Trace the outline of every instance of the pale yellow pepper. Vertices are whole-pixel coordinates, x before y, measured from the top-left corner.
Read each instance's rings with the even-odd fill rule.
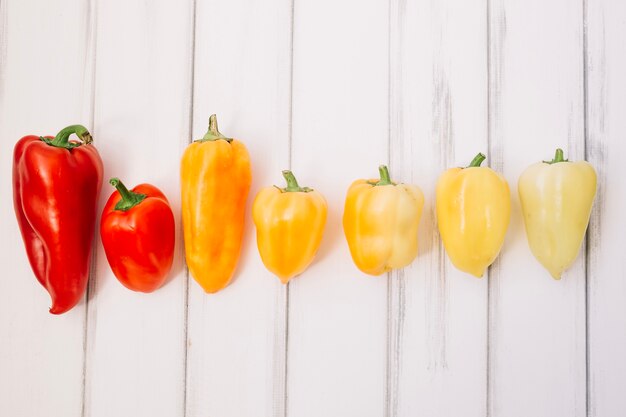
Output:
[[[327,204],[323,196],[318,192],[307,187],[300,187],[291,171],[282,171],[287,183],[287,188],[268,187],[261,190],[257,195],[253,204],[252,213],[257,232],[257,244],[264,265],[285,284],[292,278],[300,274],[310,265],[320,245],[327,216]]]
[[[552,161],[536,163],[527,168],[519,177],[518,188],[529,245],[534,256],[550,273],[554,279],[559,279],[564,271],[574,262],[580,249],[589,220],[596,189],[596,174],[594,168],[586,161],[570,162],[563,159],[563,150],[557,149],[555,157]]]
[[[446,171],[440,176],[436,189],[436,207],[439,231],[446,251],[454,266],[460,270],[481,278],[486,268],[494,262],[502,247],[510,219],[511,204],[509,187],[505,179],[490,168],[479,166],[486,157],[482,154],[478,154],[467,168],[452,168]]]
[[[380,275],[393,269],[405,267],[414,260],[418,252],[418,227],[424,203],[423,193],[417,186],[393,183],[390,179],[387,166],[380,166],[380,179],[364,180],[356,180],[349,189],[346,197],[343,220],[344,231],[353,260],[360,270],[371,275]]]

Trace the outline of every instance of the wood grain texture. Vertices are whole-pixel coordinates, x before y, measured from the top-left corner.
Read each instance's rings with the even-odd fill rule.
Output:
[[[486,401],[487,335],[487,279],[478,280],[455,269],[444,252],[437,229],[435,214],[435,186],[440,173],[450,167],[467,165],[475,154],[487,149],[487,34],[486,3],[450,0],[442,2],[411,0],[392,1],[390,25],[391,41],[390,67],[391,73],[390,117],[391,147],[391,168],[396,180],[418,184],[425,192],[426,202],[420,230],[420,254],[413,264],[391,275],[390,322],[388,416],[429,415],[451,415],[484,416]]]
[[[342,229],[342,213],[346,191],[355,179],[377,177],[377,165],[388,162],[388,4],[384,2],[335,1],[321,0],[314,2],[296,2],[294,18],[293,107],[292,168],[302,183],[318,190],[327,198],[329,209],[326,231],[316,260],[304,274],[292,281],[289,300],[288,415],[301,417],[333,415],[342,416],[377,416],[383,413],[387,311],[387,280],[385,276],[373,277],[361,273],[352,262]]]
[[[179,173],[179,157],[190,136],[189,116],[191,95],[190,86],[192,1],[178,2],[164,0],[147,2],[106,1],[98,2],[97,13],[95,135],[105,164],[105,179],[115,176],[121,178],[129,188],[148,181],[160,188],[168,198],[176,216],[177,226],[180,222]],[[180,227],[178,227],[174,264],[167,283],[153,294],[143,294],[130,291],[120,284],[111,271],[101,246],[99,248],[97,274],[89,306],[87,340],[88,346],[85,415],[94,417],[120,415],[149,416],[182,416],[184,409],[185,335],[186,283],[183,263]],[[114,190],[106,181],[101,198],[101,206]]]
[[[586,68],[587,72],[587,156],[598,172],[598,190],[588,234],[589,251],[588,256],[588,364],[589,368],[588,417],[608,417],[622,414],[626,407],[626,398],[623,394],[623,388],[626,381],[626,360],[623,354],[626,343],[626,262],[623,251],[626,245],[624,213],[626,209],[626,167],[623,161],[624,139],[626,132],[626,120],[623,115],[626,104],[626,82],[623,76],[626,70],[624,55],[626,48],[626,3],[603,0],[588,0],[586,4],[587,46]]]
[[[554,281],[532,255],[527,245],[517,191],[517,179],[525,168],[536,161],[550,159],[557,147],[563,147],[571,160],[584,158],[583,29],[582,2],[558,1],[553,2],[531,1],[522,3],[506,0],[490,0],[490,133],[490,151],[493,166],[501,168],[511,188],[513,202],[511,224],[499,260],[490,270],[490,337],[489,416],[582,416],[586,414],[585,357],[585,277],[584,252],[559,281]]]
[[[0,185],[0,229],[4,233],[0,261],[4,268],[0,284],[0,416],[96,417],[100,416],[271,417],[370,416],[615,417],[626,409],[623,387],[626,382],[626,262],[623,257],[626,201],[626,170],[623,163],[626,97],[626,3],[612,0],[472,0],[392,0],[388,2],[272,0],[131,0],[0,0]],[[146,181],[163,188],[180,220],[179,158],[186,144],[204,134],[211,113],[217,113],[221,132],[245,141],[252,157],[253,183],[248,206],[261,186],[282,185],[281,170],[291,167],[301,183],[325,194],[329,204],[329,219],[320,251],[309,269],[286,286],[264,268],[259,256],[249,209],[240,264],[229,288],[208,296],[185,270],[180,227],[174,269],[166,286],[150,296],[131,292],[116,282],[98,239],[88,300],[60,318],[47,313],[49,298],[30,270],[12,209],[10,168],[13,145],[24,134],[54,134],[67,124],[82,123],[91,129],[106,166],[106,179],[115,174],[131,186]],[[553,281],[528,250],[517,194],[517,179],[528,164],[551,157],[559,145],[571,160],[587,159],[597,168],[599,185],[585,249],[561,281]],[[501,256],[481,281],[457,271],[448,260],[437,231],[434,191],[439,174],[448,167],[466,165],[478,151],[488,152],[487,164],[504,173],[512,189],[512,223]],[[378,164],[388,163],[393,180],[417,184],[425,191],[426,203],[419,233],[420,254],[411,266],[381,277],[366,277],[353,265],[340,223],[346,191],[353,179],[376,176]],[[100,208],[113,189],[105,183]]]
[[[3,174],[0,183],[0,222],[3,238],[0,260],[4,268],[0,284],[0,415],[21,417],[44,415],[62,417],[79,417],[82,409],[85,305],[84,301],[62,316],[48,314],[49,296],[36,280],[27,260],[12,206],[11,168],[13,147],[20,137],[30,134],[54,134],[67,125],[82,123],[90,128],[91,117],[92,77],[90,63],[90,9],[85,1],[50,1],[46,2],[2,0],[0,6],[0,162]]]
[[[189,280],[187,416],[215,416],[232,417],[285,416],[286,287],[263,267],[256,245],[255,234],[249,210],[254,197],[260,188],[282,183],[281,171],[289,166],[289,150],[291,91],[291,2],[287,0],[260,1],[237,1],[198,0],[196,15],[193,138],[199,138],[206,132],[209,114],[217,113],[221,133],[243,140],[252,158],[253,182],[248,203],[243,249],[233,282],[217,294],[205,294],[193,278]]]

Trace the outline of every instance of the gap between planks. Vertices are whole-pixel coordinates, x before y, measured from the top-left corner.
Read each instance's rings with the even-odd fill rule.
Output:
[[[97,17],[97,0],[88,0],[86,5],[87,9],[85,15],[86,38],[85,45],[85,68],[88,68],[88,74],[84,74],[83,89],[86,83],[90,85],[86,88],[89,96],[84,98],[89,104],[88,116],[90,129],[95,135],[95,108],[97,41],[98,20]],[[98,260],[97,253],[97,244],[99,241],[98,233],[94,233],[94,242],[91,255],[92,256],[89,273],[89,279],[85,295],[84,319],[83,326],[83,355],[82,386],[80,410],[81,417],[84,417],[89,414],[88,406],[89,394],[88,390],[89,382],[89,354],[90,350],[89,325],[93,307],[90,302],[93,294],[95,293],[97,264]],[[98,220],[95,227],[97,232],[99,222]]]
[[[187,417],[188,395],[188,378],[189,374],[188,369],[189,365],[188,360],[188,349],[189,345],[188,334],[189,302],[189,293],[190,275],[189,270],[185,261],[184,244],[181,246],[184,269],[184,277],[185,281],[184,290],[184,308],[183,341],[184,347],[183,352],[183,396],[182,413],[183,417]],[[187,146],[193,142],[194,103],[195,71],[196,42],[197,0],[192,0],[191,15],[191,26],[190,31],[191,37],[189,71],[190,78],[188,95],[189,99],[188,110],[188,129]],[[180,226],[182,231],[182,217]]]

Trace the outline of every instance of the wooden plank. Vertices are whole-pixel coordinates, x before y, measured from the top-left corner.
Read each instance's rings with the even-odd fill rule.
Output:
[[[626,399],[622,392],[626,379],[626,360],[623,354],[626,344],[626,261],[624,254],[625,243],[623,214],[626,209],[626,167],[622,158],[625,148],[626,121],[622,115],[626,106],[626,82],[623,77],[626,66],[624,55],[626,48],[626,3],[600,0],[586,2],[587,46],[586,68],[587,72],[587,158],[595,166],[598,173],[598,190],[588,235],[588,367],[588,410],[589,417],[606,417],[618,415],[626,408]]]
[[[486,400],[487,338],[487,278],[478,280],[453,268],[443,249],[436,225],[434,189],[439,175],[447,168],[467,165],[476,153],[487,151],[487,26],[485,1],[448,0],[443,2],[416,1],[392,1],[390,25],[391,31],[391,94],[390,98],[391,166],[397,180],[418,184],[425,191],[426,202],[419,235],[420,254],[413,264],[391,276],[389,367],[387,416],[427,415],[485,416]]]
[[[315,263],[291,284],[289,304],[288,414],[299,417],[332,415],[377,416],[383,411],[385,391],[385,348],[387,316],[387,277],[369,277],[360,272],[353,263],[343,234],[341,220],[346,191],[354,179],[377,177],[377,166],[388,161],[388,3],[320,0],[315,2],[296,2],[294,18],[294,74],[292,166],[301,182],[318,190],[325,195],[329,204],[329,214],[325,235]]]
[[[45,2],[2,0],[0,4],[0,138],[0,153],[3,157],[1,163],[4,180],[0,184],[0,194],[4,197],[0,209],[0,223],[4,241],[0,257],[4,269],[0,284],[0,415],[77,417],[81,415],[83,386],[85,301],[63,316],[54,316],[48,313],[51,299],[35,278],[28,263],[12,206],[10,172],[13,145],[21,137],[28,134],[55,134],[65,126],[78,123],[91,127],[92,72],[91,67],[91,11],[88,3],[83,1],[51,1]],[[99,148],[101,141],[95,136],[95,142]]]
[[[583,30],[582,3],[563,0],[548,2],[537,0],[522,3],[508,0],[491,0],[490,5],[490,123],[491,157],[500,163],[511,188],[513,204],[511,224],[499,262],[490,271],[490,333],[489,416],[583,416],[586,412],[585,357],[585,275],[584,252],[560,281],[555,281],[532,256],[526,240],[517,191],[517,178],[528,165],[549,158],[557,147],[563,147],[571,160],[584,158]]]
[[[165,1],[133,2],[118,0],[98,3],[96,74],[95,131],[102,144],[101,149],[105,167],[105,178],[120,177],[129,187],[144,182],[152,183],[161,189],[169,199],[179,225],[180,200],[179,195],[179,156],[190,138],[192,7],[192,1],[180,2]],[[131,292],[118,282],[111,271],[101,246],[98,253],[97,279],[88,313],[88,354],[85,416],[133,415],[138,416],[168,416],[183,415],[184,409],[186,283],[182,258],[182,236],[178,226],[176,255],[167,285],[151,294]],[[102,205],[114,189],[105,182],[102,198]]]
[[[197,3],[193,138],[200,138],[206,131],[209,114],[218,114],[220,131],[241,140],[248,146],[252,161],[253,181],[249,199],[243,249],[233,283],[217,294],[205,294],[193,279],[189,278],[189,300],[187,416],[215,416],[232,417],[284,416],[285,386],[286,288],[264,268],[257,250],[254,228],[249,210],[254,197],[261,187],[282,183],[281,171],[289,165],[289,150],[291,91],[291,2],[287,0],[222,1],[208,0]]]

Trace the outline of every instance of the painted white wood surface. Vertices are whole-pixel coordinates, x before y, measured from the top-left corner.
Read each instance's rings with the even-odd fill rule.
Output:
[[[392,1],[390,66],[391,70],[391,167],[396,179],[417,184],[425,191],[426,201],[420,232],[420,254],[414,264],[390,276],[389,387],[387,412],[389,416],[428,415],[450,415],[485,416],[487,381],[487,277],[476,279],[455,269],[443,249],[435,219],[435,184],[441,172],[451,167],[467,165],[478,152],[487,152],[487,52],[486,48],[487,30],[486,2],[469,2],[461,0],[438,1]]]
[[[54,135],[65,126],[81,123],[89,127],[92,122],[91,18],[93,11],[89,3],[82,1],[50,1],[34,3],[17,0],[1,0],[0,5],[0,138],[0,164],[2,173],[0,183],[0,229],[2,233],[0,261],[3,266],[0,283],[0,415],[74,417],[81,416],[83,404],[83,384],[85,313],[86,305],[83,301],[68,313],[60,317],[49,314],[50,298],[34,277],[29,265],[14,214],[12,200],[11,169],[13,146],[24,135]]]
[[[157,185],[167,196],[178,220],[180,211],[178,174],[180,165],[177,156],[188,142],[191,92],[191,24],[193,20],[191,2],[152,1],[148,2],[120,1],[97,2],[96,14],[94,135],[105,164],[105,181],[101,198],[102,206],[114,189],[107,182],[112,176],[119,177],[129,187],[146,182]],[[133,415],[137,416],[176,415],[182,413],[184,405],[186,284],[182,255],[182,237],[179,231],[177,248],[169,282],[153,295],[129,291],[119,283],[111,271],[101,245],[97,253],[97,270],[88,308],[86,371],[85,416]]]
[[[598,168],[598,191],[588,237],[588,350],[589,379],[588,394],[588,415],[592,417],[606,417],[623,414],[626,409],[626,397],[622,391],[626,383],[626,359],[623,354],[626,343],[626,258],[624,254],[626,242],[624,214],[626,210],[626,166],[622,157],[626,148],[626,119],[624,115],[626,107],[626,81],[623,76],[626,70],[624,55],[626,48],[626,3],[607,0],[586,2],[587,44],[587,119],[588,123],[587,154],[589,161]]]
[[[584,252],[559,281],[553,280],[531,254],[526,240],[517,190],[517,178],[528,165],[537,161],[551,159],[557,147],[562,147],[570,159],[577,160],[584,157],[583,46],[582,4],[566,0],[547,3],[539,0],[523,2],[491,0],[490,5],[490,154],[493,166],[501,168],[510,186],[513,205],[510,227],[499,260],[490,270],[489,414],[494,417],[515,416],[582,416],[586,413],[585,378],[585,279]]]
[[[310,273],[296,278],[290,286],[288,356],[288,415],[299,416],[343,415],[376,416],[383,412],[385,393],[385,361],[387,310],[387,278],[363,275],[353,264],[342,231],[343,204],[347,188],[357,178],[377,178],[379,164],[388,162],[388,5],[384,2],[373,2],[320,0],[313,2],[296,2],[294,20],[292,167],[301,180],[324,194],[330,203],[326,232],[315,263],[310,268]]]
[[[626,9],[618,0],[555,1],[461,0],[318,1],[296,0],[75,1],[0,0],[0,204],[0,223],[6,236],[0,251],[4,273],[0,281],[0,415],[23,416],[368,416],[617,416],[626,412],[624,396],[626,333],[626,265],[620,253],[624,245],[626,190],[621,154],[626,150],[624,60]],[[206,295],[185,270],[181,239],[168,285],[151,295],[132,293],[120,285],[110,271],[98,239],[89,299],[61,318],[47,314],[48,297],[31,273],[12,211],[10,169],[13,144],[24,134],[53,134],[66,125],[81,122],[91,129],[106,166],[105,177],[120,176],[129,186],[150,181],[164,190],[179,217],[178,160],[188,142],[205,134],[209,114],[217,112],[221,131],[246,142],[252,157],[254,178],[249,203],[261,187],[282,183],[280,170],[290,167],[302,183],[325,194],[331,212],[318,258],[307,272],[284,287],[261,264],[249,211],[241,260],[232,285],[216,295]],[[517,177],[528,164],[550,157],[558,145],[573,159],[588,158],[597,168],[600,182],[586,249],[561,282],[552,281],[532,256],[527,245],[517,198]],[[500,259],[481,281],[455,270],[442,249],[434,216],[434,183],[443,169],[466,164],[479,151],[488,152],[487,164],[504,173],[512,189],[513,219]],[[340,224],[346,189],[354,179],[375,176],[380,163],[388,163],[394,179],[422,186],[427,199],[420,231],[420,255],[410,267],[376,279],[360,273],[352,263]],[[104,184],[101,207],[113,189]]]
[[[261,187],[282,184],[281,171],[289,165],[291,45],[291,4],[284,0],[227,1],[198,0],[196,12],[193,126],[193,139],[201,138],[207,130],[209,114],[217,113],[221,133],[245,142],[252,159],[253,181],[246,217],[245,239],[238,268],[231,285],[217,294],[207,295],[193,279],[189,277],[189,295],[187,383],[187,416],[284,416],[286,288],[264,268],[256,247],[256,239],[249,208],[255,195]]]

